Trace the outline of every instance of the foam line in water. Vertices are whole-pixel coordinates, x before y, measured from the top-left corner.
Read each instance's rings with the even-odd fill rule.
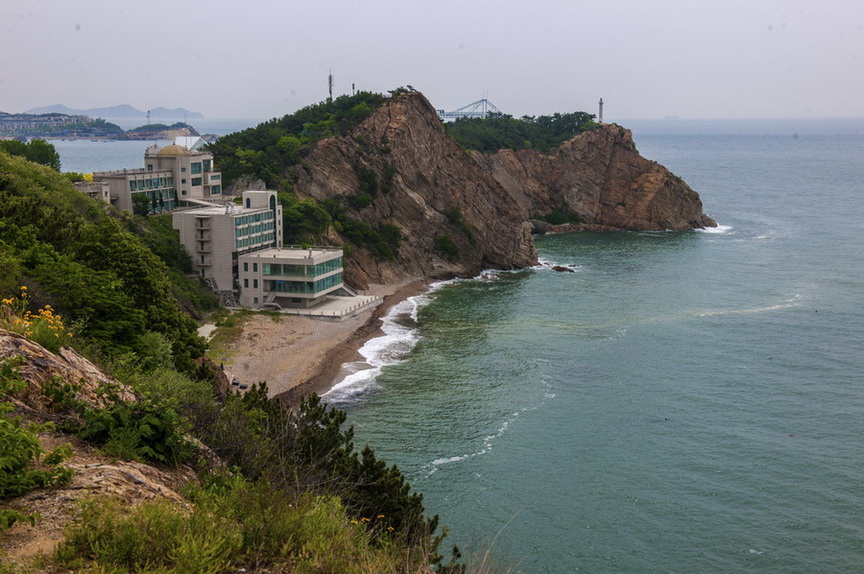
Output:
[[[725,234],[731,232],[733,228],[732,226],[724,225],[719,225],[715,227],[711,227],[696,229],[697,232],[709,234]]]
[[[797,294],[784,302],[777,304],[751,308],[741,309],[736,309],[716,311],[707,311],[699,313],[698,316],[703,317],[707,317],[740,314],[755,314],[791,308],[798,305],[798,300],[802,297]]]
[[[496,441],[507,433],[511,426],[521,414],[531,411],[536,411],[540,409],[550,400],[554,399],[556,395],[552,392],[550,383],[546,380],[542,380],[542,385],[543,393],[538,404],[531,406],[526,406],[507,415],[495,432],[483,437],[482,445],[480,449],[474,452],[446,457],[442,457],[435,459],[426,465],[427,471],[427,477],[435,473],[440,467],[465,461],[480,456],[484,455],[492,451]]]
[[[351,399],[370,389],[384,366],[400,363],[414,347],[420,339],[417,323],[419,309],[430,302],[431,298],[427,294],[409,298],[393,306],[383,318],[381,328],[383,335],[368,340],[358,351],[364,360],[344,364],[343,370],[349,372],[323,396],[330,402],[343,402]]]

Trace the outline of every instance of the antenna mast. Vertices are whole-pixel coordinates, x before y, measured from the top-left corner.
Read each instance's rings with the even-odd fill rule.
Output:
[[[331,70],[328,76],[328,90],[329,94],[328,101],[332,103],[333,93],[333,79],[332,70]]]

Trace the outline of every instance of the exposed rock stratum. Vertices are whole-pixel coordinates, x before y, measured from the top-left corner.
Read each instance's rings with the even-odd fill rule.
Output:
[[[595,227],[636,230],[684,230],[717,225],[702,210],[700,195],[662,166],[639,155],[630,131],[616,125],[604,125],[572,137],[550,155],[529,151],[503,150],[491,155],[463,150],[445,131],[434,109],[421,93],[407,93],[389,99],[347,137],[334,137],[320,141],[307,157],[296,177],[295,191],[300,198],[311,197],[319,201],[356,195],[361,186],[361,173],[372,171],[380,185],[370,204],[352,214],[369,224],[385,222],[399,227],[403,238],[397,256],[391,261],[381,261],[357,248],[347,269],[347,279],[357,286],[367,282],[390,283],[417,276],[436,277],[472,276],[487,268],[512,269],[534,265],[537,259],[528,219],[558,210],[577,215],[586,223]],[[342,239],[334,232],[330,240],[342,244]],[[448,243],[456,248],[442,249]]]

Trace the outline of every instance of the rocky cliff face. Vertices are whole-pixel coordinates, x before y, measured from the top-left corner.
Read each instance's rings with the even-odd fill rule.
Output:
[[[606,124],[598,128],[575,136],[560,146],[555,154],[545,155],[529,150],[503,150],[489,156],[473,151],[472,156],[507,192],[520,207],[523,218],[558,210],[576,214],[586,223],[631,230],[685,230],[716,226],[716,222],[705,214],[698,194],[679,178],[660,165],[641,156],[636,148],[630,131],[619,126]]]
[[[357,128],[351,138],[332,138],[321,141],[308,157],[295,189],[300,197],[310,196],[320,201],[356,194],[361,185],[360,177],[363,170],[373,170],[380,185],[371,204],[353,214],[367,223],[384,221],[400,228],[403,238],[395,261],[375,262],[371,256],[353,251],[358,265],[349,269],[355,280],[388,283],[414,276],[443,277],[457,275],[473,275],[485,268],[511,269],[531,265],[537,260],[530,233],[520,210],[508,200],[502,187],[446,134],[432,106],[420,94],[409,94],[391,99]],[[456,248],[445,254],[440,248],[446,236]]]
[[[534,152],[504,150],[489,156],[464,150],[446,134],[433,108],[420,93],[396,96],[376,111],[349,136],[321,140],[299,169],[295,189],[299,197],[312,197],[319,201],[355,196],[371,172],[378,186],[370,204],[352,213],[369,224],[381,221],[397,226],[404,236],[396,259],[380,262],[357,248],[347,271],[348,281],[361,286],[366,282],[388,283],[416,277],[474,276],[485,268],[511,269],[533,265],[536,261],[528,218],[560,210],[576,213],[587,222],[627,229],[689,229],[715,224],[703,212],[698,195],[661,166],[638,155],[629,131],[610,125],[577,136],[562,145],[556,154],[547,156]],[[338,234],[330,239],[341,244]]]

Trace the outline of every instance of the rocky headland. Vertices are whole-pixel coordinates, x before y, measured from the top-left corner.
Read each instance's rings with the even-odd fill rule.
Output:
[[[538,260],[533,246],[531,218],[559,211],[575,215],[591,229],[664,230],[686,230],[717,225],[703,210],[699,195],[666,168],[639,155],[629,130],[608,123],[573,137],[548,156],[531,150],[504,150],[491,154],[463,150],[446,132],[435,111],[423,95],[415,92],[390,98],[348,136],[320,140],[297,171],[294,188],[297,196],[322,201],[354,196],[360,188],[363,174],[374,173],[380,188],[369,204],[352,214],[367,223],[384,222],[397,226],[402,236],[398,253],[391,261],[378,259],[360,249],[353,249],[346,273],[348,282],[361,287],[368,283],[396,283],[412,277],[473,276],[487,268],[510,269],[533,265]],[[333,230],[328,239],[339,245],[345,240]]]

